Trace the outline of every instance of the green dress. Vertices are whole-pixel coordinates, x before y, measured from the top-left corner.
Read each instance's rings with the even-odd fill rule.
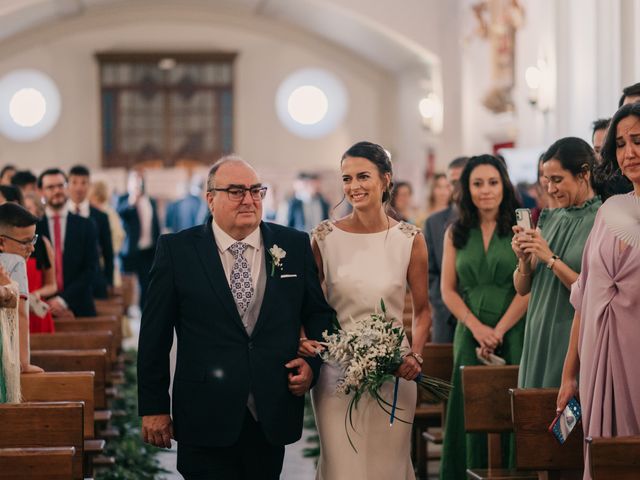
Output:
[[[528,307],[522,359],[520,364],[518,384],[520,388],[556,388],[560,386],[562,369],[568,346],[574,311],[569,301],[570,290],[565,287],[554,273],[539,262],[533,274],[530,299]],[[583,250],[594,223],[596,214],[602,202],[596,195],[579,207],[560,208],[552,210],[543,210],[538,225],[544,238],[553,252],[575,272],[580,273]]]
[[[492,327],[496,325],[511,303],[516,293],[513,284],[513,273],[517,258],[511,248],[511,236],[500,237],[495,232],[485,254],[481,230],[476,228],[471,230],[468,243],[456,253],[456,269],[458,281],[458,289],[465,303],[471,311],[482,323]],[[459,321],[456,328],[453,344],[454,366],[452,378],[453,388],[447,405],[447,409],[440,476],[442,480],[464,480],[466,468],[487,468],[487,434],[466,434],[464,428],[464,401],[461,382],[460,366],[482,364],[477,360],[475,348],[479,346],[469,329]],[[504,358],[508,364],[518,364],[521,356],[524,332],[524,321],[520,320],[504,337],[502,346],[495,353]],[[508,434],[503,439],[503,465],[507,465],[510,457],[511,444]]]

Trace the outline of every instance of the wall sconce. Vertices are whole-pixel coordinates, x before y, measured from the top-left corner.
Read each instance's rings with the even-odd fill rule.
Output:
[[[429,93],[418,102],[418,109],[422,118],[424,128],[433,133],[440,133],[442,129],[442,125],[443,109],[442,102],[438,96],[433,93]]]
[[[552,104],[550,87],[551,83],[551,73],[545,60],[539,59],[536,66],[529,66],[525,72],[525,79],[528,89],[528,100],[531,105],[543,113],[548,113],[551,109]]]

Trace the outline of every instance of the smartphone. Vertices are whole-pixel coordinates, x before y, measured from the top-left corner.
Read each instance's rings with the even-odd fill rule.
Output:
[[[526,230],[533,228],[533,224],[531,214],[531,210],[527,208],[519,208],[515,210],[516,216],[516,224]]]
[[[560,444],[564,444],[568,436],[581,419],[581,408],[579,403],[575,397],[573,396],[563,411],[559,413],[549,427],[549,430]]]

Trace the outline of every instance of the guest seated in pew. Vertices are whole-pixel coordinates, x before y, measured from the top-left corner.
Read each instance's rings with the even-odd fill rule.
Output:
[[[607,437],[640,435],[640,376],[637,370],[640,359],[640,289],[640,233],[638,229],[640,208],[640,102],[623,106],[613,117],[602,149],[603,162],[596,173],[604,183],[620,172],[633,184],[634,192],[609,197],[598,211],[593,228],[585,246],[580,275],[572,287],[571,302],[575,309],[569,347],[565,360],[557,406],[558,411],[563,410],[570,399],[579,392],[584,434],[591,437]],[[587,457],[584,479],[591,479],[590,468]]]
[[[25,260],[31,255],[37,236],[35,232],[35,226],[37,219],[21,206],[13,203],[7,203],[0,206],[0,262],[10,275],[11,280],[18,284],[20,297],[18,308],[19,355],[21,371],[25,373],[32,373],[43,372],[42,368],[30,364],[28,313],[28,285]],[[3,347],[9,346],[6,338],[3,338]]]
[[[54,168],[43,171],[38,179],[38,186],[46,203],[45,216],[37,223],[37,232],[48,237],[52,241],[54,252],[54,264],[58,294],[49,300],[53,317],[74,316],[95,316],[96,312],[92,294],[93,279],[98,268],[98,246],[95,227],[92,221],[70,212],[67,205],[67,177],[60,169]]]
[[[518,388],[556,388],[560,386],[563,361],[567,350],[574,310],[569,301],[570,288],[579,275],[584,245],[591,230],[597,212],[602,203],[599,196],[594,192],[592,171],[595,164],[595,152],[583,139],[568,136],[557,141],[542,156],[543,177],[548,185],[548,193],[555,200],[557,208],[543,210],[539,218],[538,228],[525,231],[522,227],[514,225],[512,247],[518,259],[518,264],[514,272],[514,284],[517,292],[523,295],[531,293],[527,314],[522,357],[519,372]]]
[[[461,380],[460,365],[481,365],[480,357],[487,357],[495,351],[509,364],[518,364],[521,356],[524,331],[523,317],[527,307],[528,297],[516,293],[511,276],[517,258],[510,247],[511,227],[515,221],[516,196],[504,164],[494,156],[482,155],[470,158],[460,177],[460,193],[457,199],[459,218],[445,233],[441,283],[443,302],[458,320],[453,343],[454,367],[452,379],[453,389],[448,400],[440,475],[441,480],[464,479],[466,468],[487,468],[487,434],[466,434],[464,427],[464,403]],[[505,458],[509,458],[509,448],[504,448]]]

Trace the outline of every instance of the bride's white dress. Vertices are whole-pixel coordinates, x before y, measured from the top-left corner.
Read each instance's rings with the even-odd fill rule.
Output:
[[[414,225],[400,223],[382,232],[370,234],[356,234],[343,231],[330,222],[325,220],[312,232],[322,256],[328,303],[335,309],[342,328],[346,330],[352,328],[352,319],[367,317],[384,300],[389,318],[395,318],[401,326],[406,289],[406,281],[413,240],[418,231]],[[351,396],[336,393],[335,388],[341,372],[336,368],[324,363],[318,381],[311,393],[320,440],[321,452],[316,475],[316,480],[413,480],[415,476],[410,458],[411,426],[396,420],[392,427],[389,423],[389,415],[368,395],[363,396],[353,414],[354,429],[348,426],[351,438],[356,448],[357,454],[349,443],[345,429],[345,416]],[[416,383],[400,379],[397,417],[409,422],[413,421],[416,403],[417,387]],[[381,393],[387,402],[392,403],[394,382],[389,382],[383,386]],[[410,345],[405,340],[407,352]]]

